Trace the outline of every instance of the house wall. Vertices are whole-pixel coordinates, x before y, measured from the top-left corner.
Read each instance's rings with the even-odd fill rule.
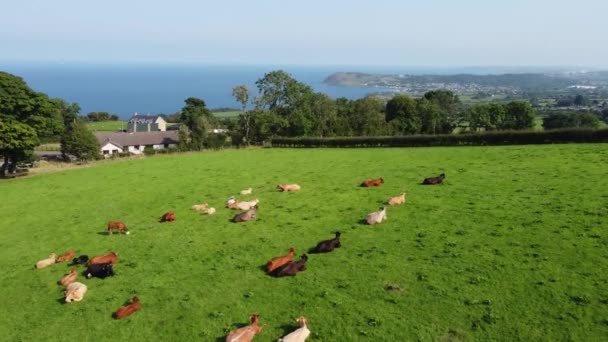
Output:
[[[166,131],[166,124],[167,124],[165,120],[161,117],[160,117],[156,120],[157,128],[160,131]]]
[[[101,147],[101,152],[103,156],[107,158],[108,157],[112,155],[114,153],[122,153],[123,151],[123,149],[111,143],[106,143],[105,145]]]
[[[139,145],[139,149],[136,149],[135,146],[128,146],[128,152],[132,153],[133,154],[143,154],[146,145]],[[155,145],[151,145],[154,150],[160,150],[165,148],[165,144],[159,144]],[[168,148],[176,148],[178,144],[170,144],[169,143]]]

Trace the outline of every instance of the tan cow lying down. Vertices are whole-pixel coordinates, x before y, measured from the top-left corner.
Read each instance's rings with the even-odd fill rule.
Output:
[[[385,207],[380,211],[379,211],[368,214],[366,220],[369,225],[378,224],[387,219],[386,213],[386,209]]]
[[[240,195],[251,195],[252,193],[252,189],[250,186],[250,188],[240,191]]]
[[[278,184],[277,187],[279,189],[283,192],[297,191],[301,190],[301,186],[297,184]]]
[[[215,214],[216,210],[215,208],[208,208],[204,210],[203,209],[203,214],[210,215],[211,215]]]
[[[406,202],[407,193],[403,192],[401,192],[401,194],[399,196],[393,197],[388,200],[388,204],[392,206],[393,205],[398,205],[402,204]]]
[[[87,290],[87,286],[79,282],[73,282],[68,285],[65,292],[65,300],[68,304],[69,303],[73,301],[81,301],[83,298]]]
[[[209,203],[205,202],[201,204],[196,204],[191,207],[192,210],[199,211],[203,211],[207,209]]]
[[[226,208],[228,208],[232,209],[236,207],[237,201],[235,197],[233,196],[229,198],[226,203]]]
[[[36,263],[36,267],[37,269],[41,269],[49,266],[56,263],[56,255],[57,254],[53,253],[49,256],[49,258],[41,260]]]
[[[238,202],[237,200],[236,207],[233,209],[244,210],[248,210],[255,206],[259,203],[259,200],[257,199],[252,201],[248,201]]]

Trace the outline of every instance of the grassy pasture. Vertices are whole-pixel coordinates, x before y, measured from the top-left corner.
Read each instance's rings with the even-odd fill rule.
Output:
[[[220,340],[230,330],[248,323],[248,314],[258,312],[265,329],[255,341],[273,341],[295,327],[294,317],[307,316],[314,341],[481,341],[496,340],[553,341],[557,340],[600,341],[608,335],[608,191],[605,182],[608,148],[599,144],[565,145],[395,149],[258,149],[157,156],[138,160],[122,160],[97,166],[2,182],[0,261],[2,296],[0,300],[0,333],[5,341],[91,340],[96,341],[211,341]],[[69,249],[91,256],[116,250],[122,260],[115,267],[117,276],[103,280],[78,278],[89,287],[83,301],[62,305],[62,289],[55,283],[70,269],[64,262],[39,271],[32,268],[35,262],[54,252],[60,254]],[[321,240],[331,238],[336,230],[342,231],[342,247],[327,255],[310,255],[307,270],[293,278],[270,278],[261,269],[267,260],[295,247],[298,256]],[[227,198],[250,186],[261,203],[257,221],[240,224],[228,222],[235,212],[222,207]],[[406,205],[388,208],[388,220],[379,226],[363,226],[359,221],[402,190],[409,192]],[[144,308],[125,320],[114,321],[111,314],[136,293]],[[108,220],[123,220],[131,230],[130,236],[104,235]],[[219,211],[211,218],[188,210],[191,205],[206,200]],[[446,172],[446,184],[439,186],[418,186],[423,177]],[[279,193],[274,189],[278,182],[297,182],[304,188],[298,193]],[[370,189],[357,187],[363,179],[384,177],[384,186]],[[178,215],[175,223],[157,224],[158,216],[171,209]],[[386,291],[386,285],[396,285],[402,290]]]
[[[241,113],[241,111],[223,111],[221,112],[212,112],[213,116],[214,116],[217,118],[234,118],[238,117]]]
[[[127,122],[123,121],[99,121],[97,122],[87,122],[87,126],[94,132],[115,132],[119,130],[127,128]]]

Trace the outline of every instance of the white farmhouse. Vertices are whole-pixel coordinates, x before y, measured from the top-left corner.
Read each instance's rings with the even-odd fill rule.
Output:
[[[95,134],[98,141],[101,147],[101,152],[104,157],[108,157],[113,154],[128,152],[134,154],[142,154],[146,147],[157,150],[177,147],[179,140],[179,131],[152,131],[150,132],[135,132],[99,133]]]

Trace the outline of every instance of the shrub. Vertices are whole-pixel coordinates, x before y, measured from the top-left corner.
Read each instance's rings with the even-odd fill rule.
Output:
[[[608,142],[608,129],[597,130],[587,129],[563,129],[565,130],[542,131],[504,131],[463,134],[397,136],[389,137],[348,137],[326,138],[272,138],[272,147],[414,147],[437,146],[462,146],[503,145],[536,144],[569,143],[581,143]]]
[[[146,146],[144,149],[143,153],[147,156],[156,154],[156,150],[152,147],[150,146]]]

